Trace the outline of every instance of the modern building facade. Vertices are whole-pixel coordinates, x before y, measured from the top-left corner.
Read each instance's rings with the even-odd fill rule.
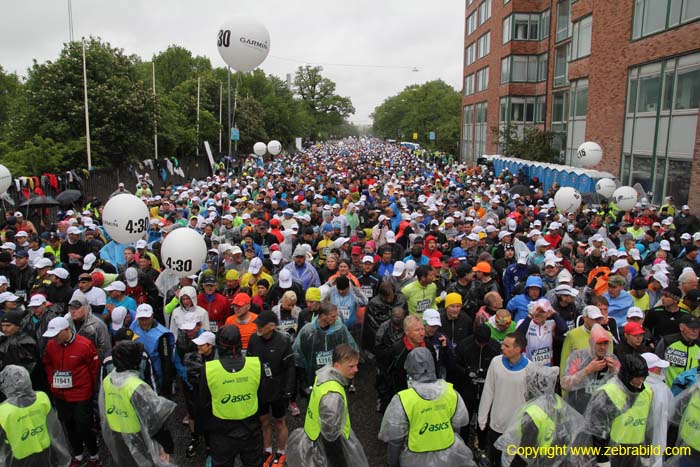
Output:
[[[700,0],[466,0],[461,159],[474,160],[483,154],[499,154],[497,129],[511,124],[522,134],[524,126],[533,125],[554,132],[554,147],[560,150],[561,163],[575,166],[577,147],[586,140],[596,141],[603,148],[604,156],[597,169],[616,174],[624,184],[640,183],[645,190],[654,192],[654,201],[659,203],[666,194],[673,196],[676,203],[700,207],[700,127],[698,116],[700,101]]]

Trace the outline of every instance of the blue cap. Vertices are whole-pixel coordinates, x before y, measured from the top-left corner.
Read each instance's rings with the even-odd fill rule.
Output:
[[[329,225],[330,224],[325,224],[323,227],[323,232],[332,232],[333,230],[333,226]]]
[[[543,288],[543,284],[541,278],[537,276],[529,276],[526,282],[525,288],[532,287],[536,287]]]

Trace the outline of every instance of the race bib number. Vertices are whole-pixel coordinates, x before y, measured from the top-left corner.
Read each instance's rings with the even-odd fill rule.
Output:
[[[316,362],[318,367],[321,367],[326,365],[332,362],[332,355],[333,351],[321,351],[323,352],[318,352],[316,356]]]
[[[329,255],[331,251],[329,247],[327,247],[322,249],[321,254],[324,258],[328,256]]]
[[[374,289],[373,287],[368,285],[364,285],[363,287],[362,285],[362,291],[364,295],[368,300],[372,298],[373,298],[374,293]]]
[[[219,327],[217,322],[210,322],[210,332],[215,333],[217,332]]]
[[[264,363],[263,367],[264,371],[266,377],[271,378],[272,376],[272,372],[269,363]]]
[[[54,371],[53,380],[53,387],[57,389],[68,389],[73,387],[72,380],[72,371]]]
[[[262,245],[261,248],[264,256],[269,256],[270,252],[269,246],[265,245]]]
[[[432,300],[430,299],[423,299],[418,301],[416,306],[416,310],[419,314],[423,312],[431,306]]]
[[[349,319],[350,315],[350,308],[347,306],[338,306],[337,309],[338,309],[338,313],[342,316],[343,320],[345,320]]]
[[[26,290],[17,290],[13,293],[18,297],[19,297],[21,301],[25,301],[27,296],[27,294]]]
[[[80,264],[81,262],[81,260],[77,258],[70,258],[69,260],[69,264]]]
[[[688,356],[686,352],[671,348],[665,349],[665,359],[672,365],[680,367],[685,367],[686,365]]]
[[[552,352],[551,348],[546,347],[546,348],[537,349],[532,353],[531,360],[536,363],[547,364],[548,366],[551,362],[552,356]]]

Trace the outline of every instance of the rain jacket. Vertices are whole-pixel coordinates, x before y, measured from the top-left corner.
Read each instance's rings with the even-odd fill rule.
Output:
[[[210,329],[209,313],[205,309],[197,305],[197,293],[195,288],[191,286],[185,286],[180,290],[179,299],[179,306],[173,310],[170,320],[170,330],[177,340],[180,326],[184,320],[186,313],[195,312],[199,315],[202,328],[206,330]],[[185,295],[190,297],[192,301],[192,306],[186,309],[182,304],[181,299]]]
[[[332,467],[340,465],[358,467],[364,467],[369,465],[365,454],[359,440],[351,428],[348,439],[343,434],[345,420],[349,410],[341,394],[333,392],[327,394],[320,400],[318,417],[320,426],[320,435],[316,441],[312,441],[307,435],[303,428],[297,428],[290,434],[287,444],[287,465],[298,467]],[[349,381],[329,363],[316,373],[316,385],[331,381],[335,381],[344,386],[348,385]]]
[[[112,460],[115,465],[132,465],[142,467],[170,466],[171,464],[160,460],[160,448],[155,439],[176,407],[175,403],[159,395],[147,384],[142,382],[137,371],[129,370],[122,372],[114,371],[107,376],[100,389],[99,400],[100,419],[102,436],[111,454]],[[117,389],[122,387],[131,380],[141,382],[133,392],[129,400],[124,402],[131,405],[135,411],[140,429],[133,433],[116,432],[109,424],[107,413],[115,407],[106,407],[105,390],[105,384],[107,380]]]
[[[600,338],[607,338],[610,343],[607,355],[615,360],[617,369],[619,369],[619,361],[613,353],[612,337],[602,326],[595,324],[589,334],[589,349],[574,350],[567,359],[566,366],[561,378],[561,387],[566,391],[564,400],[580,413],[583,414],[591,397],[596,390],[614,376],[616,372],[612,373],[606,368],[593,374],[586,375],[584,371],[587,365],[595,359],[595,341]]]
[[[50,408],[46,417],[46,426],[51,444],[42,451],[20,459],[15,459],[7,439],[7,427],[0,422],[0,467],[36,467],[57,466],[64,467],[69,465],[71,461],[70,449],[65,437],[64,431],[54,409]],[[7,399],[0,407],[0,411],[4,408],[10,406],[21,408],[27,407],[35,403],[40,395],[46,396],[45,393],[33,391],[29,374],[23,367],[8,365],[0,374],[0,389]]]

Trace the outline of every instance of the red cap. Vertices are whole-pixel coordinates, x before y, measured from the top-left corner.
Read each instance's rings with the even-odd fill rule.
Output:
[[[429,261],[429,265],[434,268],[440,268],[442,267],[442,263],[440,259],[436,257],[431,257]]]
[[[362,253],[362,248],[359,246],[353,246],[351,250],[351,255],[361,255]]]
[[[624,327],[624,333],[630,335],[640,335],[645,333],[643,327],[640,323],[636,322],[628,322]]]
[[[274,218],[270,220],[269,223],[271,227],[278,227],[280,225],[280,221],[278,219],[274,219]]]
[[[238,293],[234,298],[232,301],[232,304],[238,306],[243,306],[247,304],[251,303],[251,297],[248,295],[244,293]]]

